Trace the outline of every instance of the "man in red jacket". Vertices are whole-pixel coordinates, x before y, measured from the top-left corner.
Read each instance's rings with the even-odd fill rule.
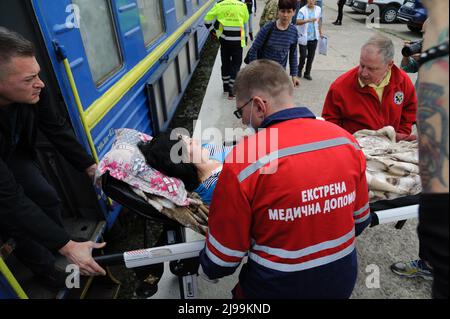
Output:
[[[364,129],[376,130],[391,125],[397,133],[397,140],[416,140],[415,136],[411,134],[412,124],[416,121],[417,105],[417,99],[415,89],[412,82],[406,73],[394,65],[394,45],[390,39],[380,35],[375,35],[361,49],[360,65],[340,76],[331,86],[327,95],[322,114],[325,119],[338,125],[352,133]]]
[[[238,284],[233,291],[234,298],[264,299],[321,298],[349,298],[356,283],[357,269],[356,238],[370,223],[368,191],[365,172],[366,166],[364,155],[355,138],[341,128],[331,123],[316,119],[315,115],[305,107],[296,107],[293,96],[294,87],[290,78],[277,62],[261,59],[251,63],[239,72],[236,82],[236,117],[241,118],[243,124],[260,130],[256,134],[244,139],[228,154],[214,192],[208,222],[209,228],[205,249],[199,254],[203,273],[212,280],[234,273],[244,257],[248,254],[248,260],[241,270]]]

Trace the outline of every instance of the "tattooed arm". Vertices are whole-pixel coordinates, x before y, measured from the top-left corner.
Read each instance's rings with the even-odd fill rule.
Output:
[[[449,55],[429,61],[422,66],[419,71],[419,82],[418,97],[419,101],[418,116],[419,145],[420,165],[423,189],[419,207],[419,220],[418,233],[420,245],[419,256],[430,264],[433,270],[433,285],[432,292],[433,298],[448,298],[449,288],[448,283],[449,265],[449,176],[449,60]],[[428,49],[444,42],[448,41],[449,19],[449,2],[440,0],[424,0],[424,5],[428,8],[429,22],[424,38],[423,51]]]
[[[422,66],[419,72],[419,81],[420,83],[418,91],[419,104],[418,113],[418,125],[420,149],[420,165],[423,188],[424,193],[449,193],[449,72],[449,56],[432,60]],[[424,51],[443,42],[448,41],[449,19],[448,13],[449,5],[449,1],[433,0],[425,0],[424,3],[428,8],[429,22],[424,38],[423,49]]]

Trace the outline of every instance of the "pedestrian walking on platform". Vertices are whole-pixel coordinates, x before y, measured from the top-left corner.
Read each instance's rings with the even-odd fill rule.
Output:
[[[343,13],[343,9],[346,1],[344,0],[339,0],[337,1],[338,9],[338,16],[335,22],[332,23],[335,25],[342,25]]]
[[[248,32],[250,40],[252,41],[254,40],[253,31],[254,31],[253,24],[253,14],[256,18],[257,6],[257,1],[255,0],[245,0],[245,2],[247,6],[249,14],[248,27]]]
[[[249,62],[259,59],[268,59],[279,63],[285,70],[289,59],[290,73],[294,86],[297,87],[301,84],[297,75],[298,69],[298,58],[297,49],[298,35],[297,28],[291,24],[292,19],[295,13],[297,4],[296,0],[280,0],[278,3],[278,18],[276,21],[267,23],[260,31],[248,53]]]
[[[298,38],[300,57],[298,67],[298,76],[301,77],[306,62],[306,67],[304,75],[304,78],[308,80],[312,80],[311,71],[319,39],[323,37],[322,24],[320,20],[322,16],[322,9],[316,5],[316,0],[308,0],[307,5],[302,7],[299,11],[297,18]]]
[[[204,19],[205,25],[212,34],[220,40],[221,49],[222,69],[221,67],[224,94],[228,94],[229,100],[234,98],[233,88],[236,76],[241,67],[243,50],[246,45],[246,37],[244,25],[249,21],[249,13],[246,4],[239,0],[224,0],[215,4],[211,10],[207,13]]]

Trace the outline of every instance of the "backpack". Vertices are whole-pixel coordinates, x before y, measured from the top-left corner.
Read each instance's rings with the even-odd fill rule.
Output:
[[[262,47],[258,50],[257,55],[257,59],[261,59],[266,45],[275,27],[276,21],[275,22],[271,22],[271,26],[264,40]],[[245,64],[249,64],[250,63],[249,58],[249,52],[247,52],[245,59],[244,57],[244,62]]]

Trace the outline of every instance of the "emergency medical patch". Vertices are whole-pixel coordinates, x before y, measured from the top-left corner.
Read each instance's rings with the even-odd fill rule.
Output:
[[[400,105],[403,103],[404,99],[404,93],[400,91],[398,92],[396,92],[394,96],[394,100],[395,104]]]

